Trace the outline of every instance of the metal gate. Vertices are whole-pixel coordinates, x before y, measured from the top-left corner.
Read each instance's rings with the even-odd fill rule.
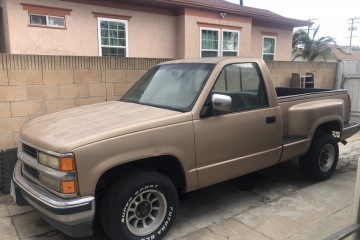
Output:
[[[352,101],[351,110],[351,121],[354,122],[360,123],[360,61],[344,61],[339,63],[338,67],[337,76],[337,88],[347,89]]]

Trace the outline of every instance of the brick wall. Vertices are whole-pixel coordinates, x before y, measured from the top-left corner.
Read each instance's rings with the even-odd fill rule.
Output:
[[[46,56],[0,54],[0,150],[15,148],[18,143],[18,133],[22,124],[31,118],[78,106],[110,100],[117,100],[145,71],[158,63],[169,60],[169,59],[112,58],[90,57]],[[307,71],[314,71],[316,75],[316,87],[331,87],[335,86],[336,64],[328,63],[275,62],[267,62],[276,86],[289,86],[292,72],[299,72],[303,74]]]

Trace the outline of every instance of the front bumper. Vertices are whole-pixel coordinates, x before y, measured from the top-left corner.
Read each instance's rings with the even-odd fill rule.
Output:
[[[85,197],[68,200],[62,199],[44,190],[22,176],[21,169],[21,161],[17,161],[14,171],[13,180],[14,191],[16,195],[17,202],[19,205],[23,205],[25,201],[38,210],[47,222],[66,234],[73,237],[79,237],[90,236],[92,233],[92,224],[95,214],[95,197]]]

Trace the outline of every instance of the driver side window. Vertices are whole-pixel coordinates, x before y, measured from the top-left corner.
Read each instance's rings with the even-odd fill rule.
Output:
[[[260,108],[267,107],[269,106],[267,95],[264,83],[258,67],[256,63],[240,63],[236,64],[231,64],[224,67],[221,72],[212,90],[212,94],[220,94],[230,96],[232,100],[231,109],[232,112],[236,112],[243,111]]]

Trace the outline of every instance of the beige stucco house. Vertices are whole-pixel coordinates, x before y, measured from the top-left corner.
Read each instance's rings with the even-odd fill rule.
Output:
[[[70,55],[95,56],[104,56],[113,55],[127,57],[190,58],[213,56],[253,56],[262,57],[267,60],[291,60],[291,45],[293,28],[312,24],[307,21],[286,18],[269,11],[237,5],[221,0],[0,0],[2,16],[1,29],[1,47],[3,52],[15,54]]]

